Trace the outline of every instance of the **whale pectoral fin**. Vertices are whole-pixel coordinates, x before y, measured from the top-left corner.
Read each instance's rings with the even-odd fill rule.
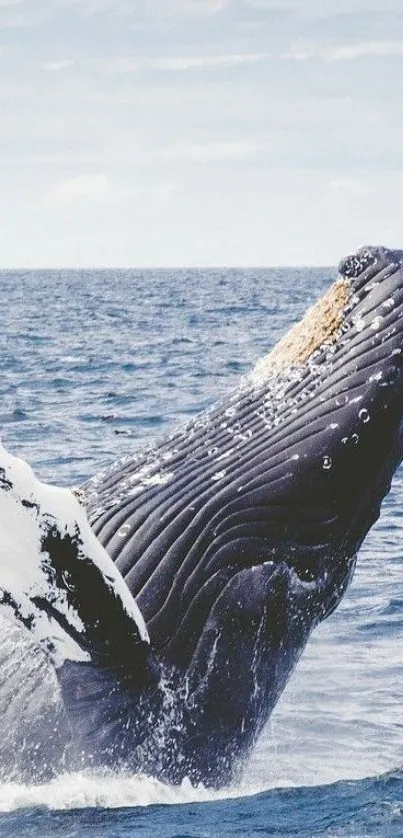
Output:
[[[319,618],[317,592],[314,583],[302,583],[291,568],[284,564],[268,563],[238,572],[222,591],[210,613],[188,670],[188,687],[187,708],[192,732],[187,744],[204,766],[210,763],[212,782],[228,782],[228,766],[233,764],[237,754],[244,756],[251,747],[274,706],[301,654],[311,632]],[[216,754],[217,764],[213,764],[212,754]]]
[[[140,696],[156,681],[157,675],[150,653],[148,634],[141,614],[119,572],[90,529],[85,512],[71,492],[39,483],[26,463],[11,456],[0,446],[0,527],[2,532],[0,566],[0,603],[3,611],[27,629],[54,665],[74,734],[90,729],[93,721],[88,712],[90,698],[99,707],[96,711],[99,721],[105,713],[111,694],[120,692],[132,696]]]

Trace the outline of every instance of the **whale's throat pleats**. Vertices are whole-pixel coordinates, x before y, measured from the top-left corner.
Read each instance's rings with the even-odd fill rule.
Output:
[[[152,447],[117,464],[83,487],[92,528],[120,569],[146,620],[152,645],[171,661],[189,666],[215,603],[239,573],[245,587],[252,582],[247,572],[271,564],[288,568],[300,585],[311,585],[309,605],[312,622],[326,615],[339,601],[351,572],[351,560],[379,511],[380,502],[389,488],[391,476],[400,459],[401,375],[401,321],[403,306],[401,255],[380,249],[364,252],[358,268],[352,261],[343,263],[344,275],[230,397]]]

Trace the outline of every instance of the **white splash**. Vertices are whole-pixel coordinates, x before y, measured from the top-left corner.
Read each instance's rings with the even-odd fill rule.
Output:
[[[194,786],[186,779],[177,787],[171,786],[142,774],[132,775],[103,772],[73,772],[60,775],[48,783],[38,784],[25,784],[14,782],[0,782],[0,812],[8,812],[37,806],[58,811],[98,807],[112,809],[140,806],[165,805],[177,805],[191,803],[206,802],[223,799],[232,799],[259,793],[265,790],[264,784],[254,782],[215,791],[206,788],[201,784]]]

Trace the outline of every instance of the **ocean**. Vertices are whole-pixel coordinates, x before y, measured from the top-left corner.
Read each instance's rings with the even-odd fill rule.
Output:
[[[186,783],[175,789],[144,775],[69,773],[63,769],[65,723],[55,681],[49,665],[22,632],[1,618],[0,669],[0,838],[44,838],[48,836],[119,838],[136,835],[170,838],[208,838],[230,836],[403,836],[403,725],[401,711],[403,692],[403,543],[402,539],[403,471],[399,470],[378,521],[360,551],[355,578],[339,608],[313,635],[237,786],[215,792]],[[0,425],[4,447],[27,460],[41,479],[58,485],[76,486],[103,466],[212,404],[238,381],[335,278],[336,269],[271,269],[164,270],[0,271],[1,306],[0,315]],[[31,777],[32,748],[47,769],[51,758],[46,741],[35,741],[35,715],[44,712],[59,752],[52,778],[40,770]],[[12,664],[1,648],[13,649]]]

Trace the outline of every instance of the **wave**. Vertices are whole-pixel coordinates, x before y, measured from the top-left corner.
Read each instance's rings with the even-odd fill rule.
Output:
[[[248,795],[239,788],[217,792],[207,791],[201,787],[195,789],[185,782],[178,788],[173,788],[144,776],[115,776],[103,774],[65,774],[47,784],[33,786],[10,783],[0,784],[0,835],[17,836],[39,835],[43,838],[63,834],[85,838],[101,834],[121,837],[141,833],[144,838],[160,838],[172,835],[185,835],[189,838],[208,836],[224,838],[247,834],[251,838],[263,835],[282,836],[297,835],[301,838],[342,837],[367,838],[371,836],[394,838],[402,835],[403,817],[403,772],[397,770],[380,776],[359,781],[343,781],[330,785],[276,789]]]
[[[29,784],[14,782],[0,782],[0,812],[9,812],[23,809],[39,807],[57,811],[87,808],[100,808],[109,809],[141,807],[156,805],[173,805],[210,802],[250,796],[263,791],[257,787],[235,787],[214,791],[206,788],[201,784],[195,787],[187,780],[177,787],[167,785],[162,782],[143,774],[131,775],[106,772],[72,772],[63,774],[46,783],[36,784]]]

